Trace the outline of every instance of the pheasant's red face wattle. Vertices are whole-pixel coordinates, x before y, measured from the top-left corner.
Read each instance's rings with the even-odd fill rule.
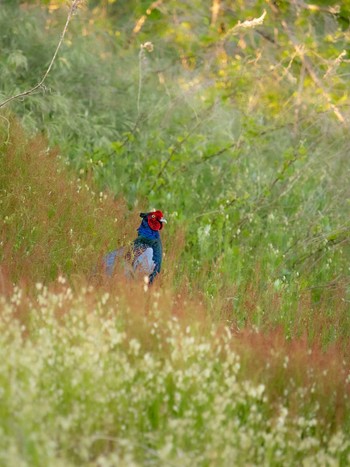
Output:
[[[163,225],[163,223],[167,223],[163,216],[163,213],[160,211],[156,211],[148,214],[147,219],[149,227],[153,230],[157,231],[162,229]]]

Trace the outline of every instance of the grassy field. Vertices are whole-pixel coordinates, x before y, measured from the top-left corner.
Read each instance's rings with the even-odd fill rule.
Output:
[[[349,60],[341,51],[347,47],[350,33],[344,24],[347,1],[337,17],[326,8],[294,10],[293,4],[269,9],[263,25],[235,30],[238,19],[250,18],[259,18],[263,3],[227,2],[219,28],[209,23],[205,1],[180,4],[171,0],[143,18],[143,5],[129,0],[131,4],[91,1],[74,18],[44,92],[0,109],[0,459],[2,466],[231,466],[346,466],[350,464],[350,355],[349,142],[349,111],[347,103]],[[3,2],[0,15],[0,84],[0,100],[34,84],[50,58],[68,11],[52,2]],[[107,252],[134,239],[139,222],[138,212],[161,208],[169,222],[162,231],[164,250],[163,271],[151,288],[144,281],[129,282],[119,275],[110,280],[100,274],[101,257]],[[305,57],[297,52],[285,20],[304,41]],[[150,39],[155,44],[152,53],[139,46]]]
[[[137,213],[127,212],[124,205],[107,194],[94,193],[94,187],[77,179],[40,137],[29,139],[13,119],[1,153],[2,260],[0,270],[0,344],[2,356],[0,383],[1,442],[0,457],[2,465],[111,465],[297,465],[346,465],[350,460],[350,445],[347,434],[350,427],[350,384],[348,307],[342,289],[338,286],[321,306],[313,304],[311,290],[296,296],[293,287],[274,283],[263,289],[254,280],[246,286],[245,297],[236,313],[232,312],[232,297],[213,296],[210,300],[200,287],[200,278],[195,282],[181,270],[181,279],[176,274],[185,233],[178,238],[174,225],[163,232],[165,247],[165,273],[150,290],[144,283],[126,283],[121,276],[108,281],[93,274],[100,253],[132,237],[137,221]],[[287,302],[296,304],[297,312],[288,313]]]

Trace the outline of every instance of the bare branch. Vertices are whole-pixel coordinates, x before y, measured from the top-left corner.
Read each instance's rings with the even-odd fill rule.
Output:
[[[49,74],[54,63],[59,50],[63,42],[67,29],[72,17],[77,10],[78,7],[82,0],[72,0],[72,3],[70,7],[65,25],[56,48],[55,52],[45,73],[42,78],[35,86],[28,90],[17,94],[13,96],[8,98],[4,101],[0,103],[0,108],[4,107],[8,103],[16,99],[25,97],[31,94],[41,87]]]
[[[214,26],[215,26],[218,16],[220,9],[220,4],[221,0],[213,0],[212,6],[211,9],[212,14],[211,19],[211,25]]]
[[[151,14],[154,9],[158,9],[161,5],[163,2],[163,0],[156,0],[147,8],[146,13],[147,14],[142,15],[137,21],[133,29],[133,35],[137,35],[141,30],[148,16]]]
[[[339,109],[332,101],[332,99],[329,93],[325,87],[323,81],[317,74],[310,59],[306,56],[303,45],[301,45],[297,39],[289,26],[286,21],[282,18],[281,23],[282,27],[286,34],[289,40],[293,46],[301,61],[305,69],[315,84],[321,91],[325,99],[335,115],[339,122],[345,126],[349,125],[346,119]],[[274,13],[279,14],[279,10],[275,3],[270,0],[267,0],[270,6]]]
[[[329,76],[334,74],[341,63],[343,60],[344,62],[344,57],[345,57],[347,53],[344,49],[341,53],[329,67],[326,73],[324,74],[323,79],[325,79]]]
[[[242,31],[242,30],[249,29],[253,29],[263,24],[266,14],[267,14],[265,9],[262,14],[259,18],[255,18],[251,20],[247,20],[243,22],[239,22],[233,27],[229,29],[224,37],[224,39],[231,35],[235,34]]]

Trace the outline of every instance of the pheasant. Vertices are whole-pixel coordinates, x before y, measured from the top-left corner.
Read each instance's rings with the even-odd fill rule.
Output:
[[[125,272],[127,276],[132,277],[140,273],[148,276],[150,284],[161,270],[162,258],[162,245],[159,231],[163,228],[163,224],[167,222],[161,211],[153,211],[155,212],[141,213],[142,222],[137,230],[138,236],[130,246],[120,248],[109,253],[104,258],[104,265],[107,276],[112,276],[115,270],[117,263],[124,260],[125,266]]]

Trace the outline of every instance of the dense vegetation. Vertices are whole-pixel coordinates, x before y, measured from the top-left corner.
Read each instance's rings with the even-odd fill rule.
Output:
[[[350,226],[349,143],[350,2],[337,2],[190,1],[86,1],[75,13],[51,72],[38,92],[1,107],[3,100],[35,85],[42,77],[54,53],[69,10],[63,1],[0,1],[0,267],[1,350],[4,355],[0,386],[0,461],[5,465],[70,465],[163,464],[228,465],[235,459],[238,464],[304,465],[348,464],[350,448],[343,439],[350,425],[349,376]],[[169,221],[163,235],[165,250],[164,271],[154,287],[104,282],[95,276],[98,259],[106,250],[133,238],[139,210],[162,209]]]

